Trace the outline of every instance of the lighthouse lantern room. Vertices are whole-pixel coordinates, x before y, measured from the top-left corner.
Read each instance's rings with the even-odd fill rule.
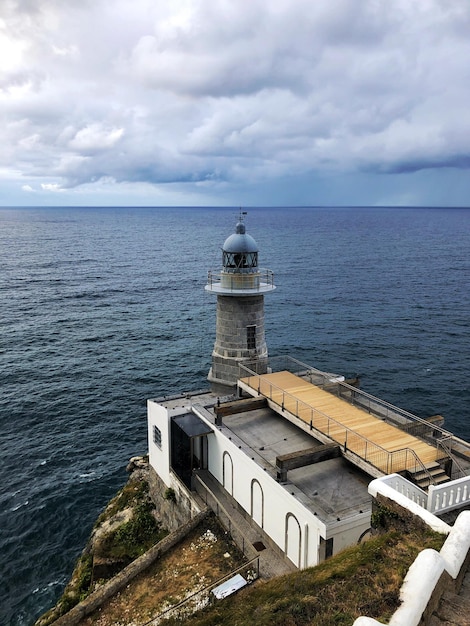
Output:
[[[256,241],[246,231],[244,220],[245,212],[241,212],[234,233],[227,238],[222,248],[222,270],[215,272],[209,270],[206,291],[217,294],[216,338],[212,355],[212,365],[208,378],[215,391],[220,387],[235,387],[240,374],[239,363],[250,361],[259,374],[266,370],[268,353],[265,337],[264,322],[264,294],[275,290],[272,271],[258,268],[258,247]]]

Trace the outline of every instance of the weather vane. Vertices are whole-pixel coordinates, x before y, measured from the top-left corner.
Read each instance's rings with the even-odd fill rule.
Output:
[[[239,221],[242,222],[243,222],[244,218],[247,214],[247,211],[242,211],[242,209],[240,206],[239,213]]]

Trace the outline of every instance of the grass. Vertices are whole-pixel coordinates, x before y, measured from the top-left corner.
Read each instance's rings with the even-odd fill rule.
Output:
[[[147,482],[142,480],[133,480],[131,476],[128,482],[124,485],[114,498],[109,502],[105,509],[98,518],[95,524],[95,528],[99,528],[104,522],[109,520],[115,516],[118,513],[129,507],[133,507],[138,503],[147,499],[149,486]]]
[[[77,561],[72,576],[56,606],[42,616],[37,622],[38,626],[47,626],[60,616],[65,614],[79,602],[87,597],[94,589],[94,567],[97,559],[116,563],[116,567],[110,567],[108,577],[116,574],[116,568],[120,569],[145,552],[167,534],[153,514],[155,507],[148,493],[149,486],[145,480],[131,478],[109,503],[95,524],[94,531],[99,534],[99,538],[89,541],[84,551]],[[118,515],[127,510],[129,511],[129,519],[103,532],[104,524],[108,522],[112,523]],[[99,582],[105,582],[106,578],[101,578]]]
[[[209,516],[169,552],[161,557],[94,613],[81,621],[79,626],[114,626],[126,624],[142,625],[169,606],[176,604],[188,595],[206,586],[232,571],[246,560],[214,516]]]
[[[440,549],[444,540],[443,536],[433,532],[416,530],[406,534],[393,530],[373,538],[363,544],[347,549],[316,567],[278,578],[266,583],[258,583],[234,596],[218,602],[184,621],[188,626],[215,626],[223,623],[239,626],[256,623],[257,626],[326,626],[351,625],[358,616],[364,615],[387,621],[399,605],[399,591],[405,575],[418,553],[425,548]],[[178,624],[177,620],[168,620],[167,625]]]
[[[145,499],[135,506],[132,518],[107,535],[99,544],[96,549],[95,554],[102,558],[115,559],[125,562],[130,562],[147,551],[153,545],[161,540],[167,533],[156,520],[152,513],[154,506],[151,502]]]

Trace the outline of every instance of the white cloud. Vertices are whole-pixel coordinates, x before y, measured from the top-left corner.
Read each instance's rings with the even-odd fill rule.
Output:
[[[396,0],[392,2],[345,0],[251,0],[248,4],[232,0],[176,0],[168,4],[151,0],[90,0],[66,5],[60,0],[44,0],[39,4],[23,0],[5,0],[0,21],[0,113],[2,118],[0,163],[16,181],[18,171],[27,181],[36,180],[42,191],[75,191],[116,187],[154,189],[154,198],[161,198],[161,187],[171,185],[176,201],[210,191],[210,199],[237,202],[249,189],[253,205],[278,194],[278,181],[296,178],[291,193],[303,198],[311,192],[313,180],[335,185],[334,176],[347,176],[351,186],[343,191],[345,201],[354,202],[363,173],[382,187],[386,176],[429,170],[443,177],[451,168],[465,176],[470,165],[470,112],[470,5],[467,0]],[[426,197],[426,188],[399,190],[396,197]],[[462,184],[462,203],[468,186]],[[419,178],[406,177],[410,185]]]
[[[61,192],[62,190],[59,184],[57,183],[41,183],[41,189],[45,191],[52,192]]]
[[[118,128],[104,129],[100,123],[94,123],[83,128],[78,131],[68,144],[70,148],[79,152],[95,152],[113,147],[119,140],[122,136],[124,132],[124,128]]]

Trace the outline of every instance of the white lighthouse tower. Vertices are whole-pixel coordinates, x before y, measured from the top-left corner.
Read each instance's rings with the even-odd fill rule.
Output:
[[[258,268],[258,247],[254,238],[247,234],[243,219],[246,214],[241,212],[239,221],[236,225],[235,233],[228,237],[223,245],[222,270],[215,272],[209,271],[206,290],[217,295],[216,338],[212,355],[212,366],[207,377],[215,389],[220,386],[234,387],[239,377],[239,363],[244,361],[257,362],[256,370],[260,373],[266,370],[268,353],[265,337],[264,322],[264,294],[271,292],[275,289],[272,271]]]

